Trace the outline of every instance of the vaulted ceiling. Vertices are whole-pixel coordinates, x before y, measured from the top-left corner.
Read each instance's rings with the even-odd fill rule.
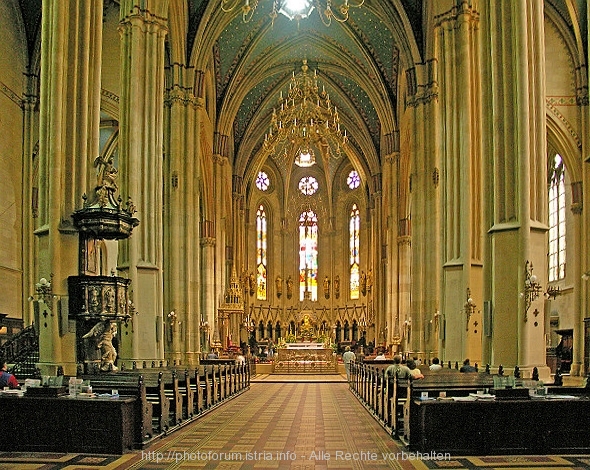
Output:
[[[181,12],[184,16],[183,64],[194,66],[198,58],[213,54],[215,66],[217,114],[214,131],[232,138],[233,146],[232,155],[235,174],[252,176],[267,160],[261,149],[280,90],[286,91],[293,72],[298,72],[304,59],[317,71],[320,87],[324,86],[332,101],[338,108],[342,124],[347,131],[351,143],[347,158],[366,180],[372,175],[380,172],[381,159],[387,150],[383,148],[389,137],[398,130],[400,115],[404,107],[404,75],[406,70],[428,59],[425,33],[433,2],[418,0],[365,0],[361,8],[350,8],[350,18],[344,23],[333,21],[329,27],[322,22],[318,13],[330,1],[334,10],[345,0],[312,0],[316,8],[309,17],[298,22],[279,14],[273,22],[270,17],[273,1],[280,5],[287,0],[250,0],[250,5],[259,4],[248,24],[242,21],[241,6],[244,0],[236,0],[238,7],[228,13],[222,11],[221,0],[169,0],[171,16]],[[586,44],[587,32],[585,21],[586,2],[582,0],[545,0],[561,15],[577,37]],[[37,51],[40,29],[41,0],[19,0],[30,57]],[[291,162],[275,158],[274,163],[283,176],[288,175]],[[334,173],[342,161],[333,160],[323,165],[327,176]],[[436,0],[437,9],[443,9],[442,2],[450,9],[456,2],[449,0]],[[118,0],[104,0],[105,8],[119,5]],[[351,5],[359,0],[348,0]]]
[[[202,37],[213,31],[219,31],[214,42],[219,115],[223,116],[216,130],[225,135],[233,135],[236,173],[253,172],[264,163],[266,156],[261,150],[280,91],[286,94],[291,75],[300,71],[304,58],[311,69],[317,71],[319,86],[324,87],[336,107],[350,140],[348,158],[367,180],[371,174],[379,172],[384,137],[397,131],[400,99],[400,72],[422,61],[422,2],[417,0],[393,1],[366,0],[360,8],[350,8],[350,17],[344,24],[333,20],[329,27],[323,23],[317,10],[327,0],[315,1],[316,9],[310,16],[298,22],[279,14],[273,22],[270,16],[273,2],[261,0],[249,23],[244,23],[240,8],[228,13],[222,12],[217,1],[195,1],[191,3],[191,22],[203,18],[214,18],[203,29],[196,28],[196,37]],[[342,162],[333,158],[322,163],[328,180]],[[281,173],[286,177],[293,162],[275,157],[274,162]],[[342,0],[332,0],[332,8],[336,9]],[[197,49],[201,43],[196,39],[193,44]]]

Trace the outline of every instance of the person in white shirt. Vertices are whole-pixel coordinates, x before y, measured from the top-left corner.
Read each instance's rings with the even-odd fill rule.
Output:
[[[354,353],[351,350],[350,346],[346,346],[344,354],[342,355],[342,359],[344,364],[347,377],[347,381],[350,381],[350,365],[352,361],[355,361],[356,357]]]
[[[380,351],[378,355],[375,358],[375,360],[386,360],[386,357],[384,351]]]
[[[430,370],[434,371],[441,370],[442,368],[442,366],[438,357],[434,357],[432,360],[432,364],[429,367]]]

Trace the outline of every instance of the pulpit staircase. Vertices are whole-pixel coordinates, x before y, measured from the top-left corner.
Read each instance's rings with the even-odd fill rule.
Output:
[[[0,358],[8,363],[11,367],[10,372],[14,374],[20,382],[27,378],[36,378],[39,374],[36,365],[39,361],[39,339],[37,334],[33,325],[30,325],[13,336],[4,344],[0,348]]]

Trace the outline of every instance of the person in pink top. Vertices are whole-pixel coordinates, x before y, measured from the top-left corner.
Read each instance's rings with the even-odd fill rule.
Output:
[[[8,388],[13,389],[19,388],[19,384],[16,378],[13,374],[7,372],[7,365],[5,361],[1,361],[2,366],[0,370],[0,390],[6,387],[10,387]]]

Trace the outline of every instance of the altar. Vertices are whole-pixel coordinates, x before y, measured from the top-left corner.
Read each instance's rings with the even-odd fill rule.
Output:
[[[304,342],[299,343],[288,343],[283,347],[277,349],[274,365],[274,373],[281,374],[316,374],[337,373],[337,361],[336,356],[331,348],[325,348],[322,343]]]

